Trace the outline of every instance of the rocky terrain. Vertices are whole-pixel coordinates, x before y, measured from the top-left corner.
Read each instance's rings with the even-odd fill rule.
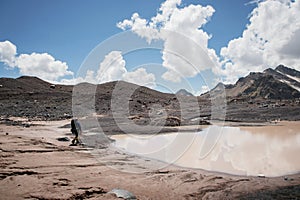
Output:
[[[32,122],[33,126],[29,128],[18,126],[7,126],[0,123],[0,192],[2,200],[19,199],[45,200],[90,199],[120,199],[110,192],[117,188],[129,191],[135,195],[137,199],[246,199],[300,199],[300,178],[299,174],[276,177],[255,177],[237,176],[195,169],[181,168],[171,165],[159,168],[162,164],[158,161],[126,154],[113,148],[99,148],[96,155],[91,153],[91,149],[81,146],[73,147],[69,146],[70,142],[66,141],[58,141],[57,138],[70,136],[69,128],[60,128],[71,120],[45,122],[41,121]]]
[[[212,109],[216,113],[220,108],[220,113],[226,111],[226,116],[223,118],[228,121],[247,122],[263,122],[277,120],[300,120],[300,106],[299,102],[300,94],[299,90],[300,86],[300,72],[283,66],[278,66],[275,70],[268,69],[261,73],[251,73],[247,76],[239,79],[234,85],[225,85],[221,83],[209,92],[198,97],[192,96],[182,89],[176,94],[163,93],[144,87],[122,81],[106,83],[98,85],[83,83],[75,86],[59,85],[53,85],[35,77],[21,77],[16,79],[8,78],[0,78],[0,117],[5,118],[13,116],[18,117],[24,117],[37,120],[52,120],[65,119],[73,117],[90,116],[96,116],[103,127],[111,127],[115,125],[115,118],[132,120],[136,125],[154,126],[171,126],[204,124],[208,123],[207,120],[222,120],[212,114]],[[221,99],[221,104],[216,103],[218,98]],[[117,132],[121,131],[116,128]],[[222,102],[222,98],[226,102]]]
[[[72,94],[73,86],[58,85],[54,85],[35,77],[28,77],[24,76],[16,79],[8,78],[0,78],[0,108],[1,116],[11,116],[24,117],[32,119],[57,119],[70,118],[72,115],[71,109],[72,101]]]

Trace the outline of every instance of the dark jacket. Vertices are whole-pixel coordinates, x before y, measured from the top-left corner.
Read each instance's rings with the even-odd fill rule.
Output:
[[[79,120],[73,119],[71,121],[71,131],[77,138],[79,134],[80,132],[81,134],[81,126],[78,121]]]

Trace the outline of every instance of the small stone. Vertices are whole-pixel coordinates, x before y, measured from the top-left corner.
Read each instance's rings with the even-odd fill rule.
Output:
[[[284,180],[287,181],[293,181],[294,179],[293,178],[285,177],[284,176]]]
[[[260,178],[265,178],[265,175],[263,174],[258,174],[257,176]]]
[[[64,142],[69,142],[71,140],[67,137],[61,137],[56,139],[59,141]]]
[[[27,123],[22,125],[26,128],[29,128],[31,125]]]

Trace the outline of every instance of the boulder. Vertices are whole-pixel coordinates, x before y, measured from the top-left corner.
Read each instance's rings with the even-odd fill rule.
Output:
[[[136,200],[137,198],[130,192],[126,190],[122,189],[114,189],[112,190],[108,193],[113,194],[114,194],[119,198],[125,199],[128,200]]]

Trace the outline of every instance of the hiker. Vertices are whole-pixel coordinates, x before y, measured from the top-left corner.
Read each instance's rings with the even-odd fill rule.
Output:
[[[74,133],[75,137],[72,141],[72,145],[76,145],[80,143],[79,140],[79,134],[81,134],[81,131],[82,133],[80,122],[79,124],[78,119],[72,119],[71,122],[71,131],[73,135]]]

